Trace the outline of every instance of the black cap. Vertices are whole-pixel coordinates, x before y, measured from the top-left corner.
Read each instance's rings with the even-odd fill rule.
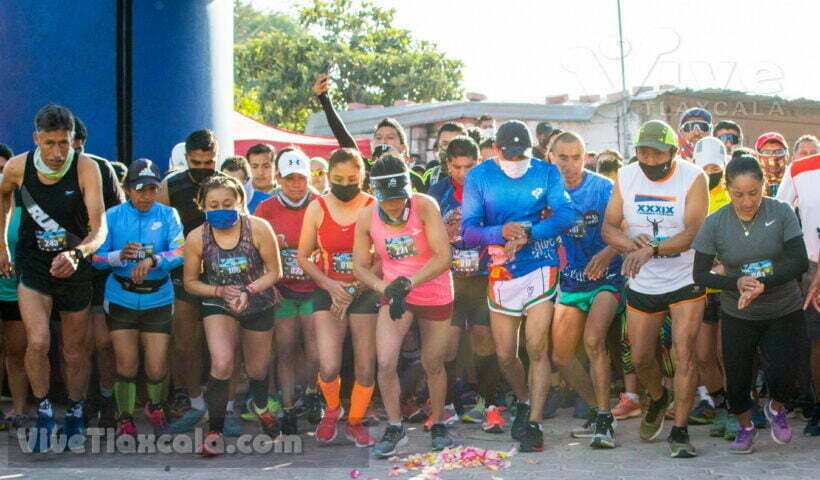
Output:
[[[371,189],[374,195],[379,202],[395,199],[409,199],[412,195],[412,187],[409,172],[405,172],[369,178]]]
[[[131,163],[128,169],[126,180],[126,184],[131,188],[136,190],[140,190],[146,185],[154,185],[159,186],[161,183],[161,173],[158,167],[150,159],[140,158]]]
[[[503,123],[497,130],[495,142],[502,152],[505,159],[510,159],[528,155],[527,152],[532,146],[532,140],[530,132],[527,126],[522,121],[512,120]]]
[[[547,121],[542,121],[537,124],[536,129],[536,135],[548,135],[552,134],[555,129],[551,123]]]

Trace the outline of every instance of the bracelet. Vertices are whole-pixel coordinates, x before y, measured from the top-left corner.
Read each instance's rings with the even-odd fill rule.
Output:
[[[253,283],[251,283],[239,289],[244,292],[245,292],[249,295],[253,295],[253,294],[257,293],[256,288]]]

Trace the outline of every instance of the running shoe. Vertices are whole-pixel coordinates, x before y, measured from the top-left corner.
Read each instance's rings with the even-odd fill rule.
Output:
[[[730,441],[736,439],[736,435],[740,427],[738,420],[736,415],[732,414],[728,414],[727,417],[725,431],[723,438]]]
[[[426,420],[426,415],[421,405],[415,396],[405,397],[401,402],[401,410],[404,421],[411,423],[420,423]]]
[[[10,422],[11,428],[16,430],[28,427],[30,423],[30,419],[27,415],[19,414],[15,414],[11,417]]]
[[[303,406],[305,419],[312,425],[316,425],[321,421],[323,408],[321,395],[316,390],[306,390],[304,396]]]
[[[245,421],[253,422],[258,421],[258,417],[255,412],[252,398],[248,396],[245,401],[246,412],[240,415],[240,418]],[[282,404],[273,396],[268,396],[267,410],[275,417],[280,417],[282,413]]]
[[[453,405],[449,404],[444,406],[441,422],[447,425],[455,424],[458,420],[458,416]],[[426,433],[430,431],[433,424],[432,413],[422,427]]]
[[[543,433],[541,424],[528,421],[520,442],[519,449],[520,452],[540,452],[544,450],[543,441]]]
[[[297,411],[293,408],[285,408],[283,413],[282,422],[282,433],[285,435],[298,435],[298,416]]]
[[[168,432],[172,434],[178,434],[190,432],[201,422],[204,421],[207,411],[205,410],[200,410],[191,408],[178,419],[169,425]]]
[[[168,427],[168,423],[165,416],[165,413],[161,405],[152,409],[151,402],[147,402],[144,407],[144,415],[153,427],[155,434],[159,434],[165,431]]]
[[[55,423],[53,415],[48,415],[39,410],[35,426],[35,431],[30,435],[29,444],[33,452],[48,452],[51,448],[52,435],[55,428]]]
[[[494,405],[490,405],[486,410],[485,420],[482,425],[483,431],[487,433],[504,433],[505,422],[500,413],[505,409],[502,407],[498,407]]]
[[[369,447],[375,445],[376,439],[369,434],[368,428],[361,423],[352,425],[348,424],[345,431],[346,438],[354,443],[356,447],[363,448]]]
[[[643,412],[639,401],[630,399],[625,393],[621,393],[619,397],[619,402],[612,410],[613,417],[617,420],[621,420],[641,416]]]
[[[669,405],[669,391],[664,387],[661,398],[657,400],[651,401],[641,422],[640,429],[640,438],[645,441],[651,441],[658,437],[662,432],[664,423],[664,413]]]
[[[753,444],[758,432],[758,431],[753,425],[752,428],[748,430],[744,428],[740,428],[737,433],[735,440],[730,444],[729,451],[734,454],[748,454],[752,453],[754,448]]]
[[[242,427],[241,420],[237,414],[234,410],[227,410],[225,416],[224,420],[223,433],[224,437],[239,437],[242,433]]]
[[[456,445],[455,439],[449,434],[446,424],[438,423],[432,425],[431,431],[432,449],[434,451],[440,451]]]
[[[97,426],[104,429],[109,428],[114,428],[117,424],[116,418],[117,410],[116,403],[113,395],[106,397],[102,397],[98,400],[100,404],[99,413],[99,418]]]
[[[523,440],[529,429],[530,405],[519,402],[516,405],[516,410],[511,429],[511,437],[517,441],[523,441]]]
[[[694,409],[689,413],[689,424],[700,425],[713,424],[715,417],[715,409],[707,400],[703,399],[698,402],[698,403]]]
[[[191,408],[190,399],[186,389],[182,388],[177,388],[170,394],[169,409],[169,420],[173,422],[184,416]]]
[[[224,453],[224,437],[222,433],[214,431],[209,431],[203,439],[203,444],[199,447],[198,452],[201,455],[205,457],[211,457],[220,455]]]
[[[728,419],[728,411],[724,408],[716,408],[714,420],[709,432],[709,436],[719,438],[724,436],[726,432],[727,423]]]
[[[337,425],[339,420],[344,413],[344,408],[340,405],[338,408],[332,409],[325,409],[321,420],[317,427],[315,435],[317,441],[324,443],[332,442],[337,437]]]
[[[816,436],[820,436],[820,404],[815,404],[812,411],[811,415],[805,428],[804,427],[803,435],[807,437]]]
[[[674,458],[692,458],[697,455],[696,451],[690,441],[688,431],[676,428],[673,428],[668,440],[670,451],[670,456]]]
[[[596,424],[598,416],[597,412],[593,411],[589,411],[586,419],[583,425],[579,427],[573,428],[571,431],[571,438],[591,438],[594,436],[596,429]]]
[[[263,432],[273,439],[277,438],[281,432],[281,428],[278,419],[273,414],[269,408],[259,409],[254,406],[253,405],[254,411],[258,418]]]
[[[117,430],[117,436],[124,436],[129,435],[135,437],[138,432],[136,426],[131,418],[125,418],[118,423]]]
[[[614,432],[617,421],[611,413],[607,414],[602,414],[600,413],[596,415],[595,427],[590,446],[597,449],[610,449],[615,448]]]
[[[482,423],[484,420],[486,412],[486,406],[485,401],[482,396],[478,396],[475,405],[468,411],[461,415],[462,422],[471,424],[475,424]]]
[[[551,386],[548,391],[547,400],[546,398],[542,416],[542,420],[550,419],[555,417],[558,409],[564,400],[564,390],[556,386]]]
[[[792,433],[788,423],[786,408],[783,408],[779,411],[774,411],[771,407],[773,401],[769,400],[764,407],[764,412],[766,417],[771,424],[771,436],[774,441],[779,444],[785,444],[790,442],[792,438]]]
[[[61,432],[68,439],[74,436],[83,436],[85,432],[85,420],[83,415],[75,415],[67,411],[64,417],[64,424]]]
[[[378,458],[388,458],[397,454],[398,447],[405,445],[408,441],[407,433],[403,425],[401,426],[397,426],[388,424],[382,437],[375,445],[373,451],[373,455]]]

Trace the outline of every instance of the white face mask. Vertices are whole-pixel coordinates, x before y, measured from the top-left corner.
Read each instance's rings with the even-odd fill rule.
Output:
[[[482,130],[483,135],[486,137],[490,138],[494,138],[496,133],[495,128],[489,127],[491,128],[486,128]]]
[[[502,159],[498,159],[499,166],[504,173],[509,177],[513,179],[517,179],[525,175],[530,166],[531,159],[515,161],[510,161]]]

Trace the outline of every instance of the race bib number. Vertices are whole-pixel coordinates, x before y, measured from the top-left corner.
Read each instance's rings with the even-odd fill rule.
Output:
[[[762,261],[746,264],[741,266],[741,272],[745,275],[752,276],[756,278],[760,278],[772,275],[773,273],[773,266],[771,262],[767,260],[762,260]]]
[[[218,274],[221,278],[226,280],[230,277],[244,273],[249,269],[249,263],[246,256],[239,257],[220,258],[218,264]]]
[[[353,270],[352,253],[334,253],[332,259],[332,271],[339,274],[352,274]]]
[[[476,273],[479,271],[480,263],[480,257],[478,249],[464,249],[452,248],[452,269],[455,273],[466,274]]]
[[[57,230],[47,230],[49,231],[38,230],[36,233],[37,244],[39,249],[46,252],[57,252],[65,250],[67,247],[67,232],[63,229],[59,229]]]
[[[148,244],[141,244],[141,248],[136,254],[136,256],[131,260],[140,261],[151,255],[153,255],[154,251],[154,244],[150,243]]]
[[[297,251],[292,249],[286,249],[281,251],[283,275],[284,279],[299,280],[303,280],[307,278],[306,274],[297,261]]]
[[[414,243],[413,238],[408,236],[409,237],[400,237],[385,239],[385,244],[389,259],[400,259],[415,256],[417,253],[416,247]]]

